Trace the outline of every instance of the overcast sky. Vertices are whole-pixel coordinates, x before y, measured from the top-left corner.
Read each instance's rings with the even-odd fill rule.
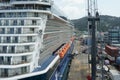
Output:
[[[83,17],[87,15],[87,10],[86,12],[87,8],[87,2],[86,1],[88,0],[54,0],[55,4],[66,14],[69,19],[77,19]],[[116,16],[120,17],[120,0],[98,0],[98,7],[100,15],[109,15]]]

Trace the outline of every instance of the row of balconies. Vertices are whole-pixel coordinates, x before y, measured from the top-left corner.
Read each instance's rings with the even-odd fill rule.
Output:
[[[6,53],[14,53],[12,54],[16,53],[14,54],[21,53],[25,53],[32,52],[34,50],[32,49],[28,49],[30,50],[24,49],[26,50],[15,50],[17,51],[13,50],[15,51],[10,50]],[[1,52],[3,52],[2,50]],[[4,50],[4,52],[5,52],[5,51]]]
[[[4,56],[0,57],[0,65],[16,65],[23,64],[30,63],[32,59],[32,56],[5,56],[3,57]]]
[[[0,77],[4,78],[5,77],[10,77],[23,74],[29,73],[30,71],[28,66],[19,68],[11,69],[0,69]]]
[[[40,20],[3,20],[5,21],[0,20],[0,26],[38,26],[39,25],[40,27],[41,24]]]
[[[106,36],[113,38],[111,37],[118,38],[120,37],[120,34],[118,33],[111,33]]]
[[[39,0],[10,0],[13,1],[41,1]]]
[[[20,50],[16,51],[13,51],[9,50],[11,51],[6,52],[8,51],[0,51],[0,55],[1,53],[6,54],[12,54],[10,53],[15,54],[24,53],[28,53],[29,51],[29,53],[33,51],[34,50],[24,50],[18,51]]]
[[[35,40],[35,37],[29,36],[27,38],[21,37],[11,37],[7,36],[9,37],[0,37],[0,43],[26,43],[35,42],[36,38]],[[29,37],[30,37],[30,38],[29,39]],[[23,38],[25,39],[22,39]]]
[[[12,40],[10,41],[4,40],[0,42],[0,44],[7,43],[9,44],[14,43],[20,43],[18,44],[24,43],[28,43],[35,42],[35,40],[30,40],[32,41],[28,40],[24,41],[26,40],[22,41]]]
[[[0,26],[40,26],[40,24],[38,23],[31,23],[27,24],[23,23],[13,24],[6,23],[8,24],[1,24],[0,22]]]
[[[45,2],[49,2],[51,0],[10,0],[13,1],[38,1]]]
[[[34,47],[30,46],[22,46],[18,47],[14,46],[1,46],[0,49],[0,54],[14,54],[25,53],[29,53],[34,51]]]
[[[42,14],[38,12],[3,12],[1,13],[0,14],[0,18],[16,18],[20,17],[18,18],[28,17],[33,18],[33,16],[35,20],[37,18],[38,20],[38,17],[42,17]]]
[[[32,7],[12,7],[4,8],[0,8],[0,10],[45,10],[50,11],[50,9],[45,7],[36,7],[30,6]]]
[[[25,28],[27,29],[23,28],[6,28],[8,29],[4,28],[0,28],[0,34],[33,34],[37,32],[37,29],[33,28]]]
[[[2,0],[4,1],[0,1],[0,3],[7,4],[11,3],[9,2],[21,1],[38,1],[45,2],[49,2],[51,0]]]
[[[6,53],[6,51],[0,51],[0,55],[2,53],[3,54],[14,54],[25,53],[29,53],[33,51],[34,50],[20,50],[22,51],[17,50],[19,51],[14,52],[16,51],[9,51]]]
[[[12,73],[14,74],[5,74],[3,71],[0,76],[2,78],[11,77],[19,75],[25,74],[29,72],[29,71],[24,72],[26,71],[23,72],[20,74],[17,72]]]
[[[24,60],[17,62],[13,61],[15,62],[7,61],[0,61],[0,65],[17,65],[21,64],[30,63],[30,61],[28,60]]]

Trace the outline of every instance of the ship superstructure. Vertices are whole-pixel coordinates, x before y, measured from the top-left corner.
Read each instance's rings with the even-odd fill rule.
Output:
[[[31,73],[38,67],[49,57],[53,54],[58,47],[65,43],[69,42],[70,39],[72,35],[73,27],[67,20],[64,16],[54,14],[54,8],[52,11],[52,7],[53,3],[51,0],[0,0],[0,78],[6,78],[13,77],[26,74]]]

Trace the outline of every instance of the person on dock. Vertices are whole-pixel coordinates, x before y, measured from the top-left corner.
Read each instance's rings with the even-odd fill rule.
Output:
[[[87,80],[92,80],[91,76],[90,75],[89,73],[87,76]]]

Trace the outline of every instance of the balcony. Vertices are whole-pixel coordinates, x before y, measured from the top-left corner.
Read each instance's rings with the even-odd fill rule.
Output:
[[[22,50],[18,50],[15,52],[16,54],[23,53],[29,53],[34,51],[34,49],[26,49]]]
[[[12,63],[9,61],[0,61],[0,65],[10,65]]]
[[[19,62],[14,62],[16,61],[12,62],[11,66],[12,65],[16,65],[23,64],[30,63],[31,60],[23,60]]]
[[[19,41],[19,43],[26,43],[35,42],[35,39],[31,39],[27,40],[28,39]]]
[[[35,32],[34,31],[26,30],[24,28],[23,33],[24,34],[34,34]]]

